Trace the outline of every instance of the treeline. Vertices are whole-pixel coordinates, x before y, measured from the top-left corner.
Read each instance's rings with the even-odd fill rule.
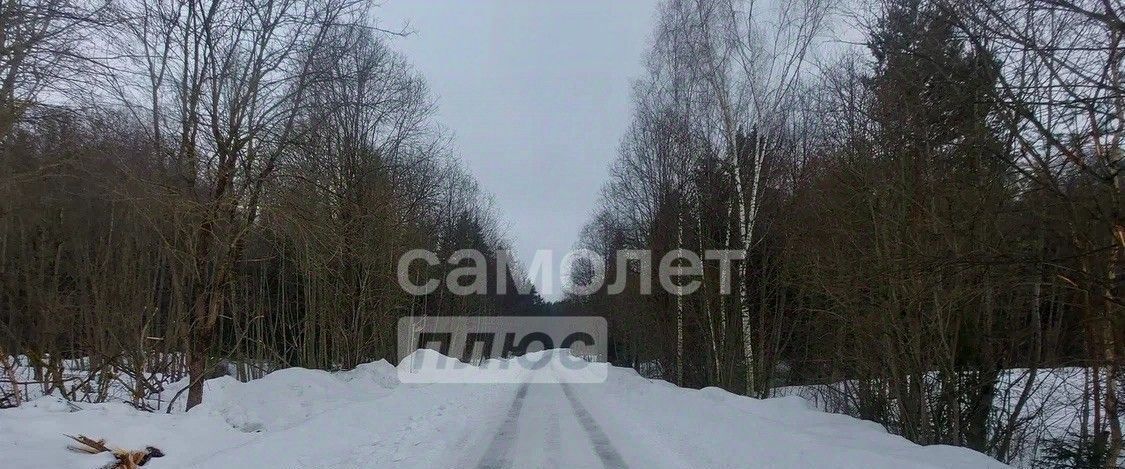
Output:
[[[610,317],[612,360],[687,386],[716,386],[758,397],[786,385],[829,385],[843,411],[874,421],[916,442],[970,446],[1009,463],[1046,444],[1028,439],[1028,425],[1043,411],[1042,381],[1049,367],[1086,367],[1081,400],[1072,404],[1079,420],[1078,457],[1091,466],[1114,467],[1120,455],[1125,325],[1121,278],[1125,241],[1123,153],[1122,4],[1101,1],[885,0],[861,5],[865,47],[813,61],[825,41],[830,2],[803,0],[774,7],[742,1],[665,0],[643,78],[636,83],[634,117],[597,210],[584,231],[583,245],[607,256],[609,283],[626,282],[625,294],[568,298],[566,309]],[[641,268],[632,262],[624,280],[616,278],[614,251],[652,248],[654,260],[672,250],[745,249],[748,260],[735,263],[730,294],[723,295],[718,263],[704,262],[699,291],[681,297],[658,288],[650,295],[640,294]]]
[[[443,289],[423,297],[408,296],[395,280],[399,256],[408,249],[427,248],[445,258],[461,247],[492,253],[506,246],[489,199],[453,156],[447,136],[431,117],[436,107],[421,76],[386,44],[386,36],[401,33],[375,28],[367,2],[352,0],[143,0],[101,3],[78,0],[13,0],[0,6],[0,359],[24,354],[37,373],[33,384],[75,398],[106,398],[85,392],[126,376],[133,385],[135,403],[186,372],[192,383],[185,399],[188,408],[202,402],[202,380],[227,361],[263,367],[292,366],[338,369],[381,358],[395,359],[395,322],[400,316],[438,314],[474,315],[532,311],[543,306],[536,295],[456,296]],[[72,383],[63,376],[63,359],[88,356],[90,376]],[[6,393],[29,383],[9,383]]]

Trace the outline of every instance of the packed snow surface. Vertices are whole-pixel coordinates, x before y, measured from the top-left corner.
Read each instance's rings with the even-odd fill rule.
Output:
[[[948,446],[920,446],[885,432],[878,424],[817,410],[801,398],[752,399],[713,388],[692,390],[641,377],[631,369],[610,367],[605,383],[565,383],[569,369],[557,358],[566,351],[550,351],[531,356],[539,366],[521,368],[527,379],[515,384],[406,384],[399,381],[399,370],[383,360],[345,372],[334,373],[296,368],[280,370],[245,384],[228,377],[207,381],[204,404],[188,412],[156,413],[141,412],[123,403],[72,404],[50,395],[0,412],[0,458],[3,467],[95,469],[106,462],[106,458],[67,452],[65,434],[85,434],[124,448],[159,447],[167,456],[148,462],[145,469],[204,468],[561,467],[699,468],[711,467],[958,467],[1005,467],[989,457],[967,449]],[[435,359],[436,351],[419,351],[399,366],[418,366],[415,360]],[[493,359],[481,367],[495,367],[502,363]]]

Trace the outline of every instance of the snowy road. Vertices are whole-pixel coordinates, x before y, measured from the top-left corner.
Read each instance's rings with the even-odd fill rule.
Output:
[[[520,386],[506,415],[477,467],[484,469],[535,467],[547,468],[566,467],[596,467],[619,468],[628,467],[596,420],[579,400],[569,384],[535,384],[525,383]],[[539,363],[535,373],[554,373],[554,368],[548,365],[546,355]]]
[[[350,371],[335,373],[301,369],[282,370],[244,384],[228,378],[207,381],[206,403],[188,413],[144,413],[121,403],[71,405],[49,396],[0,413],[0,457],[6,467],[99,468],[98,457],[66,452],[64,434],[87,434],[123,447],[158,446],[167,456],[146,464],[145,469],[189,468],[212,469],[256,467],[285,468],[484,468],[621,467],[644,468],[845,467],[868,468],[932,467],[1004,467],[994,460],[968,449],[945,446],[920,446],[888,433],[874,423],[814,410],[801,398],[751,399],[713,388],[693,390],[646,378],[627,368],[610,368],[607,382],[591,384],[526,384],[542,374],[566,373],[562,363],[545,357],[544,366],[527,372],[514,384],[408,384],[399,382],[396,367],[384,362],[371,363]]]

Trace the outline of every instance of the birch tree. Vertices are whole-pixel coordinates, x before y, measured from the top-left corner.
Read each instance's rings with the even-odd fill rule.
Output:
[[[681,53],[690,57],[692,80],[705,85],[706,101],[713,110],[699,114],[706,117],[717,147],[728,149],[727,169],[735,189],[734,214],[737,218],[738,248],[748,252],[754,247],[755,227],[761,204],[762,187],[764,183],[769,136],[777,132],[785,118],[781,106],[797,86],[811,46],[824,25],[829,5],[819,0],[787,2],[773,10],[757,11],[755,2],[731,0],[717,2],[698,0],[673,0],[664,5],[657,37],[680,43]],[[747,280],[749,273],[747,261],[739,264],[737,299],[743,347],[742,354],[745,370],[745,392],[749,395],[757,395],[755,334]]]

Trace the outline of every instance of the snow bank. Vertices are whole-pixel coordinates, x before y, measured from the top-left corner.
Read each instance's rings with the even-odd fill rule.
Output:
[[[138,411],[123,403],[75,404],[47,395],[18,407],[0,411],[0,451],[6,467],[96,468],[105,460],[66,451],[64,434],[86,434],[125,448],[160,447],[168,456],[150,461],[145,469],[274,467],[278,468],[427,467],[474,466],[501,424],[518,392],[533,394],[559,384],[484,384],[411,384],[398,381],[400,369],[382,361],[335,373],[295,368],[276,371],[246,384],[228,377],[207,381],[205,403],[189,412],[151,413]],[[1001,465],[988,457],[963,448],[918,445],[884,432],[877,424],[819,411],[800,398],[757,400],[714,389],[690,390],[642,377],[630,369],[609,367],[606,383],[567,385],[632,467],[984,467]],[[465,365],[465,373],[504,366],[495,359],[478,367]],[[561,435],[568,441],[588,441],[583,433]],[[538,404],[563,406],[570,413],[571,405],[565,399]],[[535,439],[538,428],[520,428],[520,434]],[[557,372],[565,368],[553,357],[546,363]],[[415,358],[434,359],[436,354],[427,350]]]
[[[921,446],[899,436],[889,434],[877,423],[817,410],[806,400],[796,397],[784,397],[761,400],[734,394],[718,388],[695,390],[680,388],[663,381],[646,379],[630,369],[612,367],[608,384],[603,390],[592,386],[578,387],[579,392],[585,393],[593,414],[611,412],[623,418],[607,421],[607,432],[612,438],[633,440],[625,447],[640,446],[663,449],[663,454],[675,461],[673,467],[845,467],[868,468],[928,467],[958,468],[1006,466],[980,453],[965,448],[939,445]],[[615,411],[608,409],[609,403],[626,407]]]

